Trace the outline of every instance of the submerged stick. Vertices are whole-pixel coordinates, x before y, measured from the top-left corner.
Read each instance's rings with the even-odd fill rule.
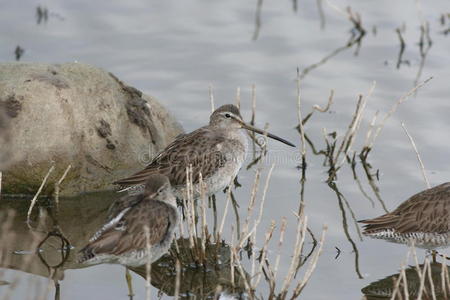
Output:
[[[319,258],[322,253],[325,240],[325,235],[328,229],[328,225],[324,225],[323,228],[322,233],[319,244],[319,248],[315,255],[313,257],[309,264],[308,268],[305,273],[302,280],[299,283],[295,289],[291,299],[296,299],[300,294],[306,285],[315,269]]]
[[[399,54],[397,60],[397,66],[396,64],[397,69],[400,69],[400,67],[403,61],[402,59],[404,51],[406,47],[406,45],[400,28],[397,28],[396,31],[397,34],[400,42],[400,49]]]
[[[252,109],[251,122],[250,120],[251,125],[255,125],[256,109],[256,85],[254,84],[252,84]],[[253,131],[253,135],[255,134]]]
[[[261,25],[261,14],[263,2],[263,0],[258,0],[257,3],[256,11],[255,16],[255,27],[252,39],[254,41],[258,39],[260,31]]]
[[[324,0],[316,0],[316,2],[319,14],[320,20],[320,28],[323,30],[325,27],[325,23],[326,21],[324,12],[322,2]]]
[[[429,32],[430,30],[428,22],[422,22],[421,26],[420,27],[421,33],[419,43],[419,48],[421,59],[417,73],[414,83],[415,84],[417,84],[421,76],[429,50],[430,50],[433,43],[430,36]],[[425,45],[425,41],[426,39],[426,43]]]
[[[355,255],[355,271],[359,279],[363,279],[364,278],[361,273],[359,269],[359,252],[357,248],[356,244],[351,237],[351,236],[348,229],[347,219],[343,202],[344,202],[343,197],[343,196],[339,190],[334,182],[330,182],[329,184],[328,182],[329,187],[335,192],[338,199],[338,203],[340,211],[341,211],[342,219],[342,226],[346,237],[353,249],[353,251]]]
[[[368,194],[364,189],[362,184],[357,174],[356,168],[356,164],[355,157],[356,155],[354,151],[353,156],[351,163],[351,169],[353,174],[353,178],[356,182],[359,189],[365,198],[368,199],[372,206],[373,209],[375,207],[375,203],[374,201]]]

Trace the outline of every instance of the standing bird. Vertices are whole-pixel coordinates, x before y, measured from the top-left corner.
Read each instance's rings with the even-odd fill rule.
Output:
[[[114,202],[110,210],[110,214],[105,225],[98,231],[94,235],[86,246],[80,251],[79,262],[87,264],[108,263],[117,263],[127,266],[138,266],[155,261],[167,252],[173,239],[174,231],[180,220],[175,198],[172,193],[169,181],[165,175],[152,174],[147,178],[144,192],[138,195],[126,196]],[[150,251],[147,251],[149,243]]]
[[[448,182],[423,191],[411,197],[391,212],[375,218],[366,220],[358,221],[365,224],[363,234],[373,238],[384,239],[391,242],[409,244],[414,243],[415,246],[433,251],[433,261],[435,261],[435,249],[449,246],[450,242],[450,220],[449,216],[450,204],[450,182]]]
[[[200,193],[199,180],[201,174],[206,187],[206,194],[211,195],[227,187],[238,173],[245,159],[248,149],[247,137],[243,129],[266,135],[272,138],[295,148],[293,144],[281,138],[257,128],[244,122],[238,108],[234,105],[228,104],[220,107],[211,114],[209,125],[200,128],[190,133],[181,135],[157,155],[146,168],[125,179],[119,180],[113,183],[125,187],[132,188],[143,184],[151,174],[159,173],[167,176],[174,190],[175,196],[180,199],[184,197],[186,186],[186,169],[192,165],[192,176],[194,187],[194,197],[198,197]]]

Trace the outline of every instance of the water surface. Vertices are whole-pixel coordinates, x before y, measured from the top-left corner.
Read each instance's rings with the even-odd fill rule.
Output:
[[[442,26],[439,19],[449,8],[447,1],[334,1],[334,5],[343,10],[348,6],[360,14],[366,33],[357,52],[357,45],[345,49],[354,27],[347,17],[324,2],[325,26],[322,30],[316,1],[299,1],[295,12],[291,1],[263,1],[260,17],[261,24],[258,35],[254,41],[257,1],[129,1],[118,3],[107,1],[48,1],[39,4],[49,9],[48,21],[36,22],[36,3],[32,1],[6,1],[0,11],[0,60],[14,61],[14,50],[18,44],[25,50],[21,60],[57,63],[78,61],[95,65],[110,71],[127,83],[159,99],[189,131],[206,124],[210,111],[208,87],[213,85],[215,106],[235,101],[236,89],[241,88],[241,105],[244,118],[249,120],[251,115],[251,85],[255,85],[257,98],[256,123],[261,126],[269,121],[271,131],[300,145],[300,138],[297,131],[296,68],[302,70],[337,51],[327,62],[311,70],[301,81],[301,93],[305,114],[316,104],[325,105],[331,88],[335,90],[335,101],[329,113],[316,113],[306,125],[306,132],[319,150],[324,148],[323,128],[342,137],[347,129],[359,94],[366,94],[375,80],[376,87],[368,102],[362,125],[354,146],[357,151],[361,149],[370,120],[378,109],[382,117],[397,100],[417,83],[433,75],[431,81],[403,104],[387,122],[369,157],[374,173],[378,168],[380,194],[389,211],[416,192],[426,188],[413,150],[400,124],[404,122],[414,138],[426,167],[427,174],[432,186],[447,181],[450,176],[448,161],[450,146],[448,131],[450,106],[448,102],[450,70],[449,37],[441,33],[448,25]],[[407,247],[359,238],[348,207],[343,205],[349,233],[358,250],[361,279],[355,270],[355,254],[343,228],[343,216],[336,193],[326,184],[327,168],[323,166],[323,157],[313,155],[308,146],[305,200],[310,229],[318,237],[324,224],[328,225],[326,244],[316,270],[302,295],[304,299],[356,299],[362,297],[361,288],[397,272],[407,252]],[[260,242],[272,219],[278,224],[284,216],[288,219],[287,237],[292,241],[295,235],[295,218],[292,213],[299,205],[300,177],[298,149],[293,151],[274,141],[269,141],[269,160],[264,161],[264,177],[272,161],[277,163],[272,177],[259,236]],[[119,266],[103,265],[90,268],[67,270],[61,283],[61,299],[123,299],[127,297],[123,268]],[[340,171],[336,183],[358,219],[374,217],[384,212],[369,186],[360,165],[356,168],[364,189],[375,202],[374,207],[362,194],[348,165]],[[27,286],[47,286],[45,277],[29,275],[20,271],[1,269],[6,272],[0,279],[10,281],[18,275],[22,278],[13,293],[13,299],[23,299],[29,292]],[[241,170],[239,181],[244,185],[235,192],[240,205],[239,213],[244,219],[255,170]],[[422,20],[429,22],[432,44],[420,75],[421,56],[418,45]],[[291,260],[290,244],[286,241],[280,266],[280,273],[286,272]],[[401,66],[397,68],[400,44],[395,28],[405,28],[402,32],[406,45]],[[145,298],[144,279],[133,274],[138,299]],[[61,225],[87,235],[81,225],[69,219],[60,221]],[[104,204],[115,196],[94,197],[92,201]],[[218,195],[218,212],[223,210],[225,195]],[[16,205],[12,202],[4,202],[1,209]],[[62,206],[69,210],[71,201],[66,201]],[[228,224],[235,222],[230,210]],[[425,253],[419,250],[419,258],[423,259]]]

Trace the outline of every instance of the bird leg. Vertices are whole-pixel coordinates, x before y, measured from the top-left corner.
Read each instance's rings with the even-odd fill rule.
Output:
[[[436,257],[437,251],[436,250],[432,250],[431,254],[432,256],[433,261],[431,262],[436,263]]]
[[[126,272],[125,276],[127,283],[128,289],[129,295],[128,293],[129,299],[129,300],[133,300],[134,295],[132,285],[132,277],[128,268],[127,266],[126,268]]]

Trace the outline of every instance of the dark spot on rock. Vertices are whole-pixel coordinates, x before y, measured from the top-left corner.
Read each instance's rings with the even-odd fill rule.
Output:
[[[32,79],[50,84],[60,89],[65,89],[70,87],[66,80],[56,75],[56,71],[55,74],[42,73],[38,74],[33,74],[31,77]]]
[[[139,90],[131,86],[125,85],[124,88],[128,92],[135,95],[140,98],[142,97],[143,93]]]
[[[8,116],[12,118],[13,118],[17,117],[19,113],[22,109],[22,103],[16,98],[18,98],[23,101],[23,97],[16,97],[15,95],[11,95],[5,100],[0,100],[0,105]]]
[[[111,105],[102,101],[100,101],[98,105],[99,110],[104,111],[112,110],[111,109]]]
[[[147,128],[148,121],[147,118],[146,113],[148,110],[145,99],[139,98],[131,98],[126,104],[126,108],[128,116],[131,122],[137,125],[142,128]]]
[[[148,104],[146,100],[142,98],[143,93],[137,89],[133,87],[127,85],[120,80],[113,74],[109,73],[112,78],[117,81],[120,86],[123,90],[129,97],[125,103],[126,110],[130,121],[134,124],[138,126],[143,130],[148,132],[153,143],[153,141],[151,128],[152,124],[151,115]]]
[[[100,120],[100,124],[97,128],[97,132],[101,138],[106,138],[112,134],[110,133],[112,133],[110,124],[103,119]]]
[[[111,73],[109,73],[119,84],[124,91],[130,96],[126,104],[127,111],[130,121],[141,127],[146,128],[146,124],[148,121],[146,117],[151,115],[147,105],[147,101],[142,98],[142,92],[135,88],[127,85],[120,81],[116,76]]]
[[[113,150],[117,147],[108,139],[105,140],[107,141],[106,148],[107,148],[111,150]]]
[[[57,75],[58,73],[55,68],[54,66],[49,66],[48,68],[48,72],[52,74],[53,75]]]

